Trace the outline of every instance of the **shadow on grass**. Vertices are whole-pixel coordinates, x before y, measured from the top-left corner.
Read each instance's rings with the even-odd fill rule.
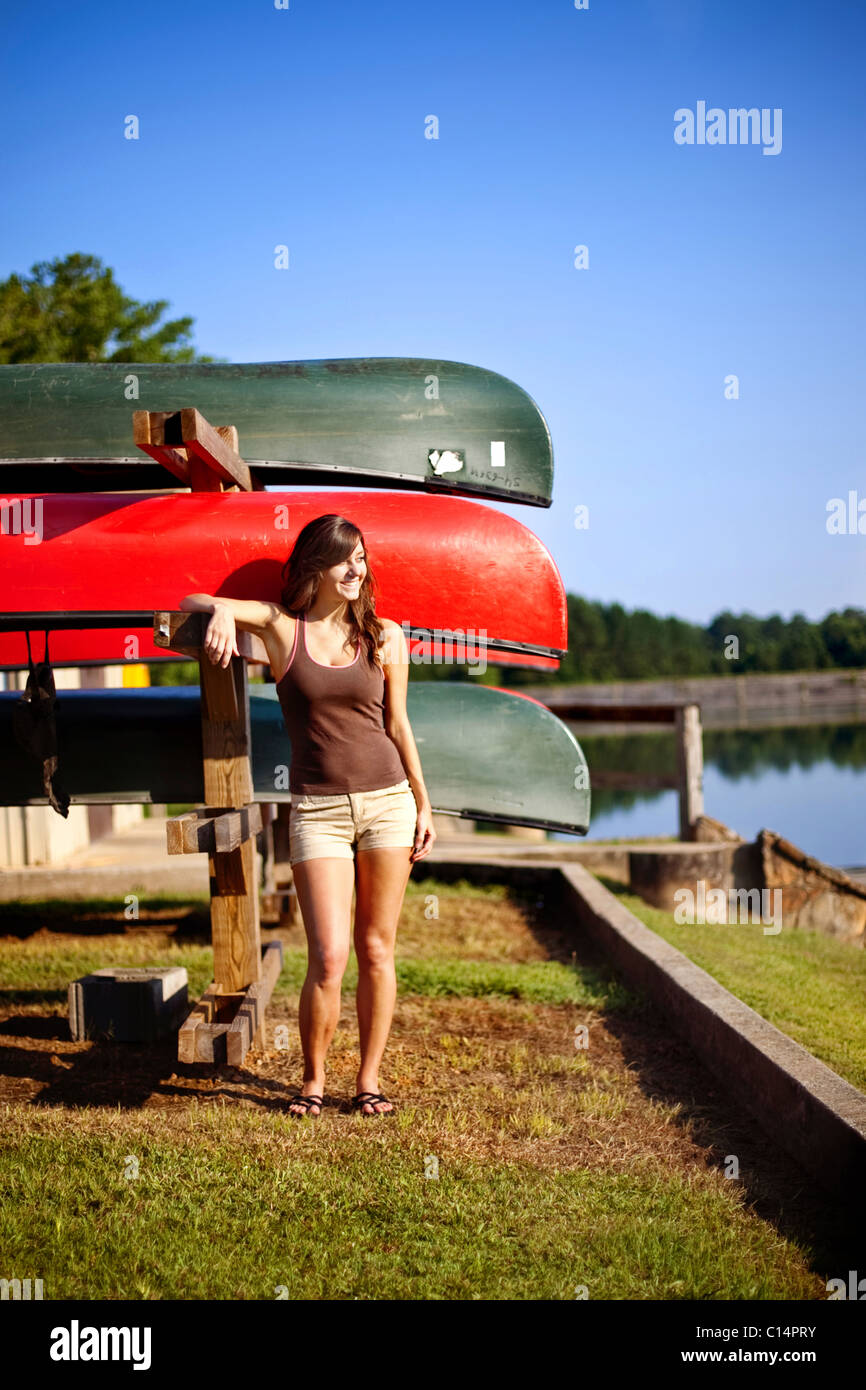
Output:
[[[67,936],[134,935],[155,931],[187,940],[198,939],[210,941],[210,901],[192,902],[187,898],[156,897],[139,901],[137,918],[126,917],[124,901],[115,897],[102,899],[54,899],[7,902],[0,903],[0,935],[24,940],[45,931]]]
[[[285,1113],[293,1087],[226,1064],[180,1063],[177,1059],[177,1033],[173,1033],[162,1039],[145,1044],[114,1043],[109,1040],[91,1042],[84,1053],[55,1052],[30,1046],[0,1045],[0,1074],[6,1082],[19,1078],[37,1082],[43,1087],[30,1103],[40,1107],[60,1107],[72,1110],[88,1107],[138,1109],[155,1098],[165,1102],[175,1098],[188,1102],[202,1097],[201,1093],[177,1082],[194,1081],[206,1084],[206,1099],[239,1100],[238,1090],[213,1084],[219,1080],[254,1083],[259,1094],[254,1097],[257,1108]],[[70,1041],[68,1023],[64,1016],[22,1015],[5,1019],[2,1026],[5,1037],[20,1037],[23,1043],[38,1041]]]

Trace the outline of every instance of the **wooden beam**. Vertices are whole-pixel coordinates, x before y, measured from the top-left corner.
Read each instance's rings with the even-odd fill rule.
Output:
[[[246,667],[243,659],[233,657],[228,668],[214,666],[206,656],[199,656],[201,694],[204,800],[207,805],[226,807],[244,807],[253,801],[254,794],[251,765],[249,693]]]
[[[258,803],[253,803],[248,806],[223,813],[211,822],[214,829],[216,852],[224,854],[234,850],[258,835],[262,828],[261,808]]]
[[[216,983],[212,984],[193,1008],[179,1031],[178,1046],[178,1060],[184,1062],[212,1062],[227,1061],[233,1065],[241,1065],[252,1043],[262,1031],[266,1009],[282,967],[283,957],[283,942],[275,941],[267,945],[261,957],[261,978],[242,991],[220,992]]]
[[[239,689],[240,677],[246,675],[244,665],[233,657],[227,667],[215,665],[201,649],[199,655],[201,704],[202,720],[224,723],[237,723],[244,694]],[[218,798],[214,798],[215,804],[232,805],[231,801],[220,802]],[[221,746],[219,756],[224,756]]]
[[[263,953],[261,979],[247,987],[226,1035],[227,1059],[230,1064],[241,1065],[252,1042],[263,1026],[266,1008],[271,998],[276,981],[282,968],[283,948],[281,940],[268,943]]]
[[[236,426],[216,426],[217,433],[229,449],[239,456],[239,435]]]
[[[153,613],[153,637],[154,645],[189,656],[198,657],[201,652],[206,630],[211,614],[199,613],[160,611]],[[253,633],[237,631],[237,644],[240,655],[247,661],[269,666],[270,660],[264,641]],[[118,620],[117,627],[124,626],[123,621]]]
[[[190,485],[197,490],[219,490],[222,484],[235,485],[245,491],[252,491],[253,485],[249,467],[220,431],[212,426],[196,408],[189,407],[168,415],[162,420],[151,424],[151,443],[164,447],[184,448],[189,461]],[[222,427],[229,430],[233,427]]]
[[[206,808],[226,808],[226,820],[220,816],[205,835],[213,834],[213,843],[202,842],[196,821],[182,818],[171,834],[183,853],[189,844],[208,852],[211,896],[211,915],[215,987],[226,995],[258,981],[261,968],[260,917],[255,835],[261,828],[260,811],[252,806],[254,794],[251,763],[251,733],[248,680],[244,657],[232,657],[228,667],[214,665],[203,651],[202,644],[210,613],[156,612],[154,616],[154,643],[164,648],[188,652],[199,659],[204,796]]]
[[[209,866],[211,897],[211,921],[214,958],[214,979],[225,993],[245,988],[258,978],[260,966],[260,916],[254,840],[249,840],[229,854],[209,854]]]
[[[208,806],[244,809],[253,801],[249,697],[246,667],[243,659],[233,657],[228,668],[214,666],[207,657],[200,655],[199,662],[202,697],[202,735],[204,798]],[[251,837],[227,852],[210,852],[211,916],[215,982],[225,993],[243,989],[258,979],[261,965],[260,920],[255,841]]]
[[[159,611],[153,613],[153,641],[155,646],[190,656],[198,657],[201,652],[205,633],[211,615],[207,613],[174,611]]]
[[[257,802],[246,807],[221,811],[217,808],[200,807],[166,821],[168,854],[191,853],[227,853],[239,847],[245,841],[258,834],[262,827],[261,807]]]
[[[196,1061],[196,1034],[200,1026],[207,1025],[215,1019],[221,996],[213,983],[194,1006],[179,1030],[178,1039],[178,1061],[191,1063]]]
[[[166,412],[133,411],[133,440],[137,447],[164,467],[186,485],[190,487],[190,471],[186,450],[169,448],[156,442],[154,437],[156,420],[161,416],[164,420]]]
[[[240,457],[238,429],[233,425],[213,427],[195,408],[185,408],[180,411],[133,411],[133,438],[137,447],[164,467],[193,491],[252,490],[263,486],[254,481],[244,460]]]

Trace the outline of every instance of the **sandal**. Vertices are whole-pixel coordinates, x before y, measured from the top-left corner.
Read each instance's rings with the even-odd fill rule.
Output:
[[[294,1104],[302,1104],[306,1107],[303,1113],[294,1112],[288,1108],[288,1113],[294,1118],[304,1118],[305,1114],[309,1114],[312,1106],[318,1106],[319,1110],[317,1115],[313,1115],[313,1118],[318,1118],[323,1108],[323,1097],[315,1095],[304,1096],[299,1093],[292,1096],[288,1103],[289,1107]]]
[[[390,1111],[378,1111],[374,1110],[368,1115],[363,1110],[363,1105],[369,1103],[385,1102],[392,1104],[387,1096],[380,1093],[364,1092],[352,1097],[351,1108],[360,1112],[364,1118],[380,1117],[397,1113],[395,1108]]]

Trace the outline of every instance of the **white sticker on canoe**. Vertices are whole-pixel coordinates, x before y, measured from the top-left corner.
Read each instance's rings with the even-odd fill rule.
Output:
[[[437,476],[442,474],[460,471],[464,465],[464,458],[461,451],[453,450],[431,450],[428,454],[428,460]]]
[[[505,467],[505,441],[491,441],[490,447],[491,467]]]

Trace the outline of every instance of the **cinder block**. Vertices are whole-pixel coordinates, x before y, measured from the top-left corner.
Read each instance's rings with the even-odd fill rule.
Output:
[[[143,967],[139,968],[104,968],[70,983],[68,988],[69,1022],[72,1038],[77,1041],[108,1037],[113,1041],[132,1042],[149,1042],[178,1029],[189,1011],[187,972],[185,968]]]

